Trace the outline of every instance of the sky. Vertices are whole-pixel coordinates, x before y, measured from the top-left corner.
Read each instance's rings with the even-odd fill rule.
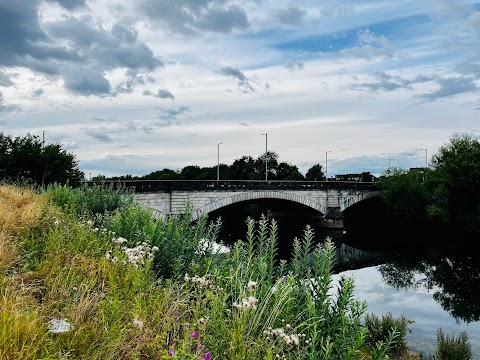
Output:
[[[12,136],[37,135],[47,143],[61,143],[64,149],[74,154],[86,176],[144,175],[164,168],[179,170],[186,165],[216,166],[218,162],[228,164],[245,155],[259,157],[267,150],[277,152],[280,160],[296,165],[303,174],[316,163],[328,166],[328,175],[365,172],[379,175],[389,167],[422,167],[456,132],[480,136],[480,1],[470,0],[172,0],[0,0],[0,132]]]

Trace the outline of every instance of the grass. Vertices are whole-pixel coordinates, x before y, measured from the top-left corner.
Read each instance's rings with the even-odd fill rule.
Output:
[[[208,241],[215,240],[221,223],[209,223],[203,218],[192,224],[188,215],[155,221],[151,213],[135,203],[130,192],[111,188],[79,189],[55,186],[40,192],[9,186],[0,186],[0,265],[0,359],[279,359],[383,359],[392,351],[393,344],[404,335],[392,330],[391,336],[368,345],[369,330],[360,322],[367,309],[366,304],[353,298],[354,280],[343,277],[337,291],[331,296],[334,245],[330,240],[318,245],[313,245],[313,231],[308,227],[301,239],[295,239],[291,263],[277,262],[277,224],[264,218],[257,224],[248,218],[246,239],[237,242],[229,253],[216,253]],[[48,326],[52,320],[69,323],[72,329],[57,334]],[[97,199],[109,206],[101,206]]]

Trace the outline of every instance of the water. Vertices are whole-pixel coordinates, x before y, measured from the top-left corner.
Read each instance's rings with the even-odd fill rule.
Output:
[[[409,347],[414,351],[418,351],[427,355],[436,353],[436,332],[441,327],[445,334],[458,334],[462,331],[466,331],[469,336],[470,344],[475,355],[474,359],[480,359],[480,322],[476,321],[469,323],[460,319],[456,319],[435,300],[435,294],[442,294],[443,290],[440,286],[427,287],[423,286],[407,289],[396,288],[386,283],[381,271],[382,265],[353,270],[347,270],[334,275],[335,282],[342,276],[353,276],[355,280],[355,299],[367,301],[367,313],[373,313],[380,316],[389,312],[395,317],[403,315],[408,319],[415,322],[408,327],[411,331],[407,338]]]

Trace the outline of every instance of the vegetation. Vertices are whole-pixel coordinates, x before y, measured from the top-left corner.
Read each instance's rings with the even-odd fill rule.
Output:
[[[217,166],[207,167],[202,168],[196,165],[190,165],[183,168],[179,171],[168,169],[159,170],[140,177],[130,175],[107,178],[101,175],[93,178],[92,180],[100,181],[105,179],[110,180],[211,180],[217,178]],[[232,165],[219,164],[219,167],[221,179],[230,180],[261,180],[265,179],[265,154],[264,154],[255,159],[250,156],[244,156],[234,161]],[[279,162],[279,157],[277,153],[269,151],[267,154],[267,161],[268,179],[273,180],[305,180],[305,178],[299,170],[297,166],[284,162]],[[307,174],[307,180],[321,180],[325,178],[321,165],[315,164]]]
[[[378,343],[386,342],[391,335],[392,329],[396,331],[397,336],[394,341],[391,347],[392,353],[399,355],[406,353],[408,350],[406,339],[407,332],[409,332],[408,325],[414,322],[402,316],[398,318],[394,318],[391,313],[382,315],[381,318],[375,314],[366,314],[365,319],[365,325],[368,331],[366,342],[372,346]]]
[[[37,136],[28,135],[24,137],[19,137],[13,138],[0,132],[0,180],[19,182],[30,182],[39,185],[45,185],[53,183],[68,184],[72,186],[77,186],[84,179],[84,175],[78,168],[78,163],[73,155],[67,152],[63,149],[61,144],[49,144],[45,145]]]
[[[368,329],[360,323],[366,310],[366,304],[353,298],[354,280],[347,277],[341,278],[337,289],[333,289],[331,272],[335,246],[329,240],[314,247],[312,230],[308,226],[302,239],[295,239],[291,263],[277,262],[277,224],[264,218],[257,224],[249,218],[246,237],[227,252],[217,251],[212,242],[220,223],[207,224],[204,218],[192,226],[187,216],[154,221],[150,213],[129,200],[130,194],[100,188],[90,192],[57,185],[39,194],[26,189],[9,186],[0,186],[0,359],[270,359],[384,359],[391,346],[402,334],[393,327],[388,338],[378,340],[373,347],[367,343]],[[102,190],[116,207],[96,214],[96,198]]]
[[[428,222],[431,227],[442,226],[446,228],[464,229],[467,234],[479,234],[480,227],[480,142],[476,139],[469,135],[455,134],[431,159],[431,170],[425,168],[423,172],[391,169],[382,176],[379,182],[382,192],[382,197],[392,214],[403,221],[413,223],[423,223]]]
[[[444,333],[441,327],[437,332],[437,350],[436,355],[438,360],[468,360],[473,359],[468,337],[467,333],[463,331],[456,338],[455,335],[450,336],[444,334]]]

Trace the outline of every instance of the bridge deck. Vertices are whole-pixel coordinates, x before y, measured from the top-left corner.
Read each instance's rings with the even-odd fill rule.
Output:
[[[376,190],[378,190],[378,185],[374,182],[334,181],[292,181],[274,180],[270,181],[258,180],[222,180],[218,181],[214,180],[115,180],[111,181],[105,181],[97,182],[88,180],[87,184],[102,184],[115,187],[120,186],[133,189],[136,192],[174,191],[172,190],[183,191],[196,191],[241,190],[260,190],[265,189],[272,190],[276,189],[281,190],[314,190],[337,189]]]

